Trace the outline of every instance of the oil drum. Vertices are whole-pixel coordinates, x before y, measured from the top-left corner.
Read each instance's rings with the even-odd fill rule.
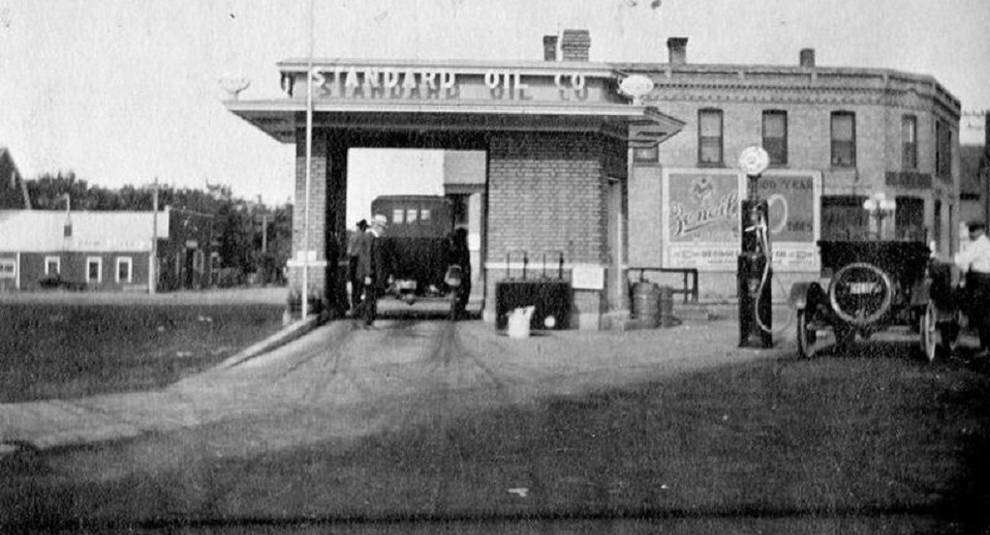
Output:
[[[673,312],[674,294],[672,286],[660,286],[658,289],[659,297],[658,301],[659,317],[659,324],[664,327],[671,327],[677,324]]]
[[[642,321],[649,327],[653,328],[659,326],[659,320],[658,316],[659,308],[660,287],[652,282],[638,282],[633,285],[632,313],[635,318]]]

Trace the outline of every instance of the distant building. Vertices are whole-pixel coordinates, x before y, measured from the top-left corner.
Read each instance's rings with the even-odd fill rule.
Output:
[[[167,290],[210,286],[212,279],[212,217],[167,208],[157,215],[157,229],[151,212],[117,211],[112,212],[28,210],[0,210],[0,290],[35,290],[49,288],[106,291],[150,291],[149,275],[153,233],[158,239],[158,289]]]
[[[13,209],[31,209],[30,201],[26,185],[8,150],[4,147],[0,146],[0,210]]]
[[[217,285],[220,266],[219,245],[214,234],[214,219],[212,215],[192,211],[184,209],[170,208],[169,213],[169,233],[166,240],[159,241],[157,254],[159,259],[159,290],[166,291],[184,289],[199,289]]]
[[[973,220],[981,220],[986,221],[987,217],[986,206],[986,176],[990,165],[985,154],[985,147],[978,145],[961,145],[960,150],[960,222],[967,222]]]

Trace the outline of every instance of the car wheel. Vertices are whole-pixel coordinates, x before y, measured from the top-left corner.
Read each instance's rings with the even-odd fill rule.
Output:
[[[811,325],[810,327],[806,309],[799,309],[796,314],[797,332],[797,344],[799,357],[804,358],[809,358],[813,356],[815,352],[815,344],[817,340],[817,332]]]
[[[866,326],[878,321],[890,310],[893,294],[893,284],[889,276],[882,270],[873,264],[860,262],[846,265],[837,272],[831,281],[828,292],[830,305],[837,316],[848,324],[860,327]]]
[[[936,321],[937,317],[935,307],[933,303],[929,302],[925,308],[924,313],[920,315],[919,325],[920,343],[922,353],[928,362],[934,362],[939,358],[942,351],[943,343],[940,329]]]

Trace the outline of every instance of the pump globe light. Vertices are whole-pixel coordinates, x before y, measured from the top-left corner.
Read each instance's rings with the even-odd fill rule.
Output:
[[[764,172],[769,167],[769,156],[765,149],[759,146],[750,146],[742,150],[740,154],[738,161],[739,168],[748,176],[757,176]]]

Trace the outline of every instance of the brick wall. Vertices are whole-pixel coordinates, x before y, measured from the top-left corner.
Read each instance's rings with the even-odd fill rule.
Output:
[[[599,135],[567,133],[503,133],[490,137],[488,177],[488,263],[503,264],[511,251],[513,263],[522,262],[521,251],[527,251],[530,257],[530,269],[542,270],[543,253],[548,253],[548,269],[556,269],[554,251],[563,251],[566,264],[591,264],[602,267],[609,260],[606,245],[608,177],[625,178],[625,144]],[[579,312],[597,315],[602,305],[601,292],[579,292],[575,296],[575,305]],[[494,296],[494,284],[505,276],[504,267],[491,270],[488,277],[488,295]],[[494,310],[494,300],[488,300],[489,312]]]
[[[602,188],[603,176],[601,157],[603,150],[597,135],[529,133],[525,134],[500,134],[492,136],[489,155],[489,183],[488,216],[489,220],[488,261],[503,262],[507,252],[528,251],[531,256],[554,250],[564,251],[566,262],[598,263],[602,262],[604,231]]]
[[[306,149],[305,130],[299,129],[296,136],[296,155],[294,200],[292,246],[292,258],[289,265],[289,291],[301,292],[303,275],[303,266],[297,262],[302,251],[315,250],[318,264],[310,267],[308,274],[308,283],[311,294],[322,295],[325,291],[326,278],[324,264],[326,260],[327,213],[328,148],[326,134],[315,131],[312,141],[309,216],[309,242],[305,241],[305,217]]]

